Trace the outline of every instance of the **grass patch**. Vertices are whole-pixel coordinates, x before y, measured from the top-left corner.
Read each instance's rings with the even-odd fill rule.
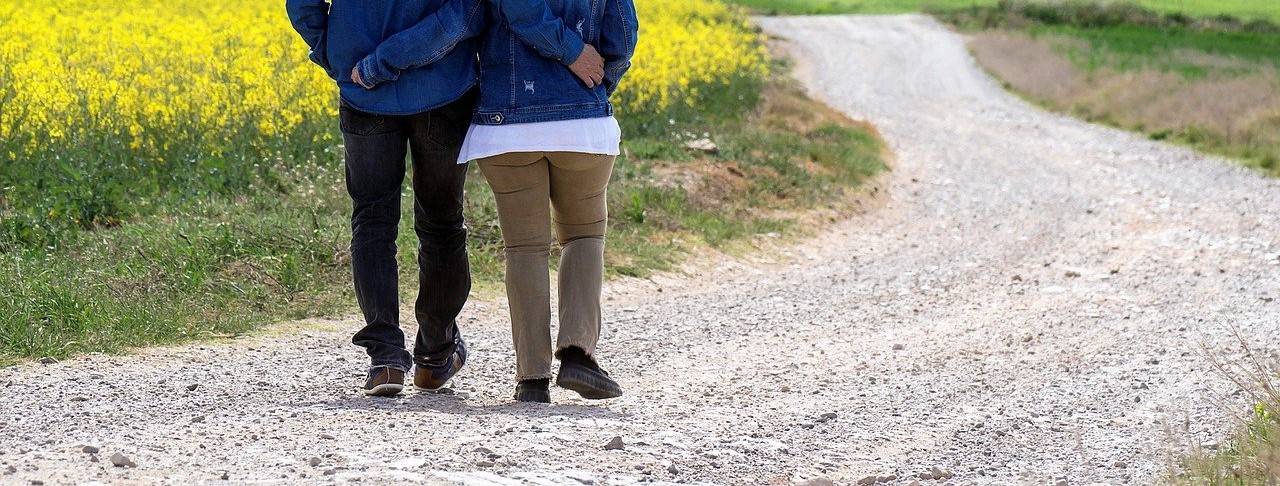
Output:
[[[1053,5],[1009,1],[995,8],[972,8],[940,14],[945,20],[973,30],[969,46],[981,64],[1014,91],[1044,106],[1092,121],[1144,133],[1151,139],[1181,143],[1203,151],[1229,157],[1268,174],[1280,176],[1280,56],[1280,26],[1263,21],[1242,22],[1233,17],[1194,18],[1159,13],[1131,4],[1062,3]]]
[[[348,253],[350,204],[343,187],[340,151],[315,152],[309,159],[270,168],[271,178],[250,178],[244,195],[187,197],[116,225],[72,233],[56,246],[16,249],[0,254],[0,315],[14,316],[0,322],[0,365],[43,356],[60,358],[93,351],[118,352],[134,347],[244,334],[266,323],[353,310]],[[762,233],[797,234],[807,210],[835,202],[864,178],[884,168],[881,144],[872,131],[805,97],[782,64],[775,64],[773,77],[757,85],[754,97],[731,89],[712,101],[725,110],[737,105],[739,113],[687,118],[673,125],[621,114],[627,136],[608,192],[611,217],[606,262],[609,275],[643,276],[674,267],[688,250],[705,246],[724,247]],[[466,213],[469,227],[469,248],[476,288],[482,292],[502,289],[502,241],[492,194],[474,166],[468,180]],[[405,195],[398,243],[403,298],[416,292],[415,240],[411,225],[411,198]],[[715,154],[685,149],[685,141],[707,137],[719,146]]]
[[[1230,329],[1242,347],[1244,358],[1237,361],[1226,361],[1206,347],[1205,352],[1216,371],[1231,381],[1243,392],[1247,402],[1251,404],[1246,413],[1238,415],[1239,430],[1236,435],[1213,449],[1196,447],[1192,455],[1183,461],[1182,469],[1172,474],[1177,484],[1198,485],[1234,485],[1275,484],[1280,482],[1280,362],[1260,358],[1250,347],[1234,326]]]
[[[918,12],[939,13],[967,9],[986,9],[992,7],[1002,7],[1010,2],[1006,0],[732,0],[732,2],[749,8],[757,13],[772,15],[843,14],[884,14]],[[1274,22],[1280,22],[1280,3],[1263,0],[1138,0],[1134,2],[1104,2],[1103,6],[1119,6],[1117,10],[1127,9],[1129,5],[1139,7],[1143,10],[1166,15],[1174,19],[1215,18],[1222,21],[1245,23],[1258,20]],[[1098,5],[1098,2],[1070,2],[1042,1],[1038,2],[1020,2],[1035,5],[1050,5],[1044,11],[1059,14],[1070,11],[1059,7],[1065,3],[1084,5]]]

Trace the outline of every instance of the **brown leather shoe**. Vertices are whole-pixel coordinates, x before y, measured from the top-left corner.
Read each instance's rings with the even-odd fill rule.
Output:
[[[404,384],[404,371],[394,368],[386,366],[374,367],[369,371],[369,375],[363,389],[363,394],[371,396],[392,396],[398,394],[403,390]]]
[[[447,383],[461,368],[465,364],[468,354],[464,339],[458,338],[455,345],[455,352],[448,357],[444,363],[438,366],[425,366],[421,364],[415,364],[413,385],[416,389],[428,391],[435,391],[444,387]]]

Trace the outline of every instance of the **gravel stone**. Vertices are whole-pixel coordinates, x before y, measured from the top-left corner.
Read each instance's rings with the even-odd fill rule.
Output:
[[[112,464],[117,467],[126,467],[133,468],[137,466],[131,459],[119,452],[114,452],[116,453],[112,453],[109,459]]]
[[[86,445],[81,448],[83,453],[92,454],[96,454],[101,450],[97,447],[92,445]]]
[[[605,450],[624,450],[624,442],[620,436],[614,436],[604,447]]]

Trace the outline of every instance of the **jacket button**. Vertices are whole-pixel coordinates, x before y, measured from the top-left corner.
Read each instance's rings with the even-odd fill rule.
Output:
[[[494,114],[491,116],[491,120],[495,123],[501,123],[503,119],[502,115],[500,114]]]

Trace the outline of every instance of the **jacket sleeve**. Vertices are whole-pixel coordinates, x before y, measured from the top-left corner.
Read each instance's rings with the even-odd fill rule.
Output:
[[[433,63],[451,52],[457,44],[466,39],[478,35],[484,27],[485,13],[483,6],[485,0],[446,0],[440,9],[413,26],[386,39],[374,51],[356,64],[362,80],[370,86],[398,79],[400,72]]]
[[[599,52],[605,61],[603,82],[606,88],[606,93],[610,96],[616,89],[619,82],[631,65],[631,59],[635,51],[638,38],[638,20],[633,0],[607,0],[603,17]]]
[[[326,0],[286,0],[285,5],[288,16],[292,25],[310,49],[308,56],[311,61],[324,68],[326,72],[333,76],[325,55],[326,45],[326,35],[330,5]]]
[[[502,18],[521,41],[533,48],[541,55],[555,59],[566,65],[572,64],[580,55],[584,47],[582,36],[567,27],[561,18],[555,15],[545,0],[488,0],[494,7]]]

